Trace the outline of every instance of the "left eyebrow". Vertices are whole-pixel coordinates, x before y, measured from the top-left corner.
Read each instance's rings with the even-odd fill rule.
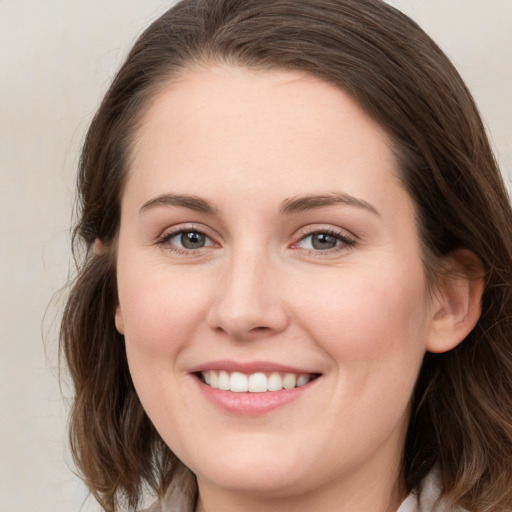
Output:
[[[378,210],[371,204],[363,200],[341,192],[335,192],[321,195],[310,195],[294,197],[284,200],[280,209],[280,214],[290,214],[335,205],[343,205],[359,207],[372,213],[380,217],[381,216]]]
[[[217,209],[209,202],[199,197],[191,195],[177,194],[168,193],[160,195],[146,202],[140,209],[140,214],[157,207],[171,206],[184,208],[207,214],[213,214],[217,213]]]

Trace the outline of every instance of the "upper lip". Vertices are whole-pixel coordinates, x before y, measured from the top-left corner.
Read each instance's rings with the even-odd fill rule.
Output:
[[[205,362],[193,367],[188,371],[191,373],[197,373],[211,370],[218,371],[225,371],[229,373],[238,372],[246,374],[251,374],[259,372],[268,373],[274,372],[300,374],[307,374],[320,373],[307,369],[294,367],[279,363],[264,361],[241,362],[226,360],[214,360],[216,361]]]

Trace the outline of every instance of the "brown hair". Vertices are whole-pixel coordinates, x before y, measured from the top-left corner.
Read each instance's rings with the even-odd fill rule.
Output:
[[[122,336],[115,331],[116,273],[114,250],[98,256],[91,251],[95,238],[112,247],[119,229],[122,188],[138,123],[149,101],[168,80],[193,64],[224,61],[245,67],[301,69],[348,92],[364,110],[388,131],[401,165],[402,181],[416,203],[427,272],[432,272],[439,258],[462,246],[479,256],[487,273],[480,321],[464,342],[446,354],[426,354],[415,391],[403,460],[403,474],[408,489],[417,488],[431,468],[438,466],[446,499],[473,512],[494,512],[511,508],[512,492],[512,214],[507,194],[474,102],[454,67],[428,36],[408,17],[379,0],[182,0],[151,25],[139,38],[114,80],[91,125],[84,144],[78,177],[79,217],[74,236],[75,249],[86,246],[63,316],[60,342],[76,389],[70,425],[70,437],[75,460],[92,492],[108,512],[116,510],[121,496],[134,508],[145,485],[162,494],[182,466],[157,433],[142,408],[130,378]]]

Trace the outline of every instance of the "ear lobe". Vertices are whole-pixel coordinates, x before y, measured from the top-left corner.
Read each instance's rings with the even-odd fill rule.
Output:
[[[124,322],[121,308],[119,304],[118,304],[116,308],[115,319],[115,325],[118,332],[122,335],[124,335]]]
[[[102,240],[98,238],[97,237],[94,241],[93,248],[93,254],[96,256],[100,256],[104,255],[107,251],[107,248]]]
[[[472,252],[466,249],[459,249],[449,255],[449,270],[448,274],[439,285],[434,300],[434,305],[432,321],[432,327],[427,340],[426,349],[431,352],[436,353],[446,352],[454,348],[465,339],[478,322],[481,314],[481,300],[485,285],[483,265],[478,257]]]

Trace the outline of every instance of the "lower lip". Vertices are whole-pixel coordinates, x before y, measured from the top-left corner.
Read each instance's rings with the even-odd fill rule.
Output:
[[[291,389],[271,392],[257,393],[239,393],[211,388],[199,379],[195,377],[201,392],[207,399],[217,407],[229,413],[237,415],[254,416],[264,414],[289,404],[297,400],[315,386],[319,378],[314,379],[305,385]]]

